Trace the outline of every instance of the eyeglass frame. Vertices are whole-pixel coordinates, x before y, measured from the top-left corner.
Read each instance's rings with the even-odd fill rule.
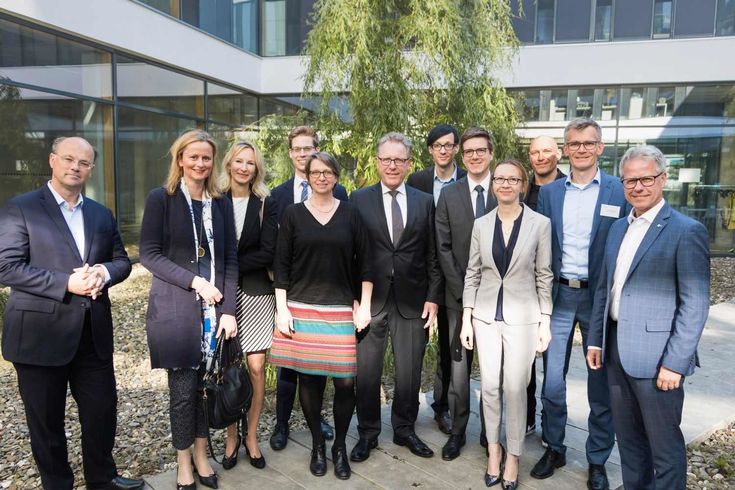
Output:
[[[491,180],[494,184],[499,185],[504,185],[506,182],[510,185],[516,185],[523,182],[523,179],[518,177],[492,177]],[[511,180],[515,180],[515,182],[511,182]]]
[[[428,146],[431,150],[439,152],[443,149],[444,151],[449,152],[455,150],[458,145],[457,143],[450,143],[440,144],[435,142],[431,145]]]
[[[405,159],[399,158],[382,158],[378,156],[376,158],[378,163],[382,166],[387,168],[392,165],[396,165],[398,167],[403,166],[407,164],[411,161],[410,157]]]
[[[663,170],[654,176],[646,176],[634,178],[628,178],[628,179],[621,177],[620,179],[621,183],[625,189],[630,190],[634,190],[637,186],[638,182],[640,182],[642,186],[647,188],[653,186],[657,178],[666,173],[666,170]],[[644,183],[643,179],[652,179],[649,184]],[[631,187],[629,184],[631,181],[633,184]]]
[[[309,154],[318,148],[319,147],[313,146],[306,146],[302,147],[293,147],[289,148],[289,152],[292,152],[296,154]]]
[[[568,142],[570,143],[564,143],[564,146],[569,150],[574,152],[579,151],[583,146],[586,151],[591,151],[597,148],[597,147],[601,142],[599,139],[594,141],[586,141],[582,142],[578,141]]]
[[[328,170],[323,170],[319,171],[317,170],[312,170],[308,172],[308,177],[311,178],[317,179],[321,177],[327,178],[332,178],[336,177],[336,173],[332,170],[330,169],[326,169]]]
[[[483,148],[469,149],[463,149],[461,152],[463,158],[471,158],[476,155],[482,157],[489,153],[492,153],[492,151],[488,146]]]
[[[95,166],[95,162],[90,162],[85,160],[81,160],[75,159],[69,155],[61,155],[52,151],[51,153],[56,156],[60,159],[67,165],[71,167],[76,163],[80,169],[89,170],[93,169]]]

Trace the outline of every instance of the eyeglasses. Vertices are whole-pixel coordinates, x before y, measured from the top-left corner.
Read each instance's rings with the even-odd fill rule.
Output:
[[[306,146],[302,147],[294,147],[290,148],[290,151],[297,154],[304,153],[310,153],[314,151],[316,147],[312,146]]]
[[[57,155],[67,166],[72,167],[76,163],[80,168],[85,170],[90,169],[94,167],[94,163],[90,162],[86,160],[78,160],[68,155],[61,156],[55,153],[53,154]]]
[[[388,167],[392,164],[399,166],[405,165],[406,163],[410,161],[410,158],[385,158],[377,157],[377,161],[384,167]]]
[[[327,178],[327,179],[335,177],[336,174],[331,170],[325,170],[321,171],[310,171],[309,173],[309,177],[313,179],[316,179],[322,177]]]
[[[438,152],[442,150],[442,149],[448,152],[452,151],[457,145],[454,143],[449,143],[443,144],[435,143],[431,145],[431,149]]]
[[[462,152],[463,157],[466,158],[470,158],[474,156],[475,154],[479,157],[483,157],[484,156],[489,152],[489,148],[485,147],[484,148],[470,149],[464,149]]]
[[[627,178],[629,179],[622,178],[620,179],[623,185],[626,189],[631,190],[635,188],[639,182],[645,187],[651,187],[654,183],[656,179],[664,173],[663,171],[654,176],[647,176],[636,178]]]
[[[506,183],[510,185],[515,185],[523,181],[522,180],[521,178],[512,177],[508,178],[502,177],[493,177],[492,180],[496,185],[502,185]]]
[[[565,143],[565,145],[569,150],[573,151],[577,151],[583,146],[585,150],[591,151],[596,148],[596,146],[601,142],[597,141],[588,141],[582,142],[576,141]]]

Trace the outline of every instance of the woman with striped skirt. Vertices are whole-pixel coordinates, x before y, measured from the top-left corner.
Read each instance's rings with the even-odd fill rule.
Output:
[[[236,315],[238,326],[238,335],[242,349],[246,354],[249,373],[253,387],[253,396],[243,439],[246,455],[252,466],[261,469],[265,467],[265,461],[258,446],[257,429],[264,399],[266,350],[271,346],[274,327],[275,299],[272,283],[268,270],[272,265],[278,233],[276,204],[268,197],[269,191],[263,180],[266,172],[262,155],[252,143],[242,140],[232,145],[223,159],[225,180],[224,187],[233,202],[238,250],[239,279],[237,293]],[[223,468],[230,469],[236,465],[240,440],[235,423],[228,428]]]
[[[281,221],[275,263],[275,288],[277,311],[277,326],[271,351],[271,363],[297,371],[300,403],[313,439],[310,470],[316,476],[323,476],[327,469],[325,443],[320,428],[320,415],[323,397],[324,377],[331,376],[334,384],[333,409],[336,435],[332,449],[335,475],[341,479],[349,479],[351,472],[345,445],[345,439],[355,406],[354,378],[356,370],[356,341],[355,330],[360,331],[369,324],[372,287],[369,264],[367,235],[356,210],[347,203],[334,198],[332,192],[338,180],[340,168],[334,157],[322,151],[312,156],[306,166],[306,175],[313,194],[309,199],[286,208]]]

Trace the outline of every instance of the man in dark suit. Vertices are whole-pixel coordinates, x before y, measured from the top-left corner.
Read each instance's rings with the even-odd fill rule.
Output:
[[[465,176],[466,172],[455,163],[454,158],[457,153],[459,144],[459,133],[452,125],[440,124],[431,129],[427,137],[427,145],[434,165],[413,173],[406,180],[407,185],[433,195],[435,206],[438,201],[442,189],[446,186]],[[452,422],[448,404],[448,393],[451,368],[451,362],[449,338],[449,331],[446,308],[442,297],[439,307],[437,318],[437,324],[439,351],[434,387],[432,408],[439,429],[446,434],[451,434]]]
[[[307,161],[311,155],[319,151],[319,138],[317,133],[313,128],[306,126],[299,126],[291,130],[288,137],[289,153],[294,169],[294,177],[274,188],[271,192],[271,197],[277,206],[277,215],[279,224],[285,208],[293,204],[303,202],[311,196],[311,192],[305,171]],[[289,422],[297,390],[297,373],[289,368],[279,368],[277,380],[276,411],[276,425],[270,437],[270,445],[275,450],[281,450],[287,446],[289,431]],[[343,186],[337,184],[333,192],[335,197],[346,202],[348,198],[346,191]],[[323,418],[321,424],[321,429],[325,439],[332,440],[334,436],[331,428]]]
[[[86,140],[77,137],[60,138],[54,141],[49,159],[52,176],[47,184],[38,189],[11,199],[0,212],[0,283],[12,287],[5,310],[2,343],[2,356],[14,364],[30,434],[32,451],[45,489],[72,489],[74,476],[68,461],[64,423],[67,386],[77,403],[82,433],[82,451],[86,486],[90,489],[142,489],[143,481],[123,478],[118,475],[112,454],[117,420],[117,398],[113,366],[113,340],[111,310],[108,287],[124,280],[130,273],[131,267],[111,210],[80,194],[94,167],[95,151]]]
[[[434,452],[416,436],[414,425],[418,414],[422,363],[430,325],[434,323],[441,291],[441,278],[437,262],[434,238],[434,210],[431,196],[405,185],[404,180],[411,162],[411,142],[401,133],[387,133],[378,142],[376,163],[381,179],[378,184],[353,192],[351,201],[360,214],[368,233],[371,245],[371,271],[374,279],[371,306],[372,319],[370,325],[358,334],[356,388],[359,441],[351,452],[351,460],[358,462],[368,459],[371,449],[376,447],[381,429],[380,404],[380,390],[383,361],[387,340],[390,335],[394,355],[395,385],[391,419],[395,444],[408,447],[413,454],[423,457],[432,457]]]
[[[667,177],[665,156],[652,145],[629,148],[620,160],[620,173],[627,201],[634,207],[630,214],[612,225],[608,237],[590,323],[587,357],[589,368],[599,370],[605,362],[612,405],[612,411],[621,459],[624,488],[649,488],[685,490],[687,465],[685,442],[680,427],[684,395],[683,377],[692,375],[697,364],[696,350],[709,312],[710,267],[708,233],[702,224],[671,209],[662,196]]]
[[[569,176],[541,187],[537,208],[538,212],[550,218],[552,225],[552,267],[554,274],[554,307],[551,320],[552,340],[544,356],[544,379],[542,389],[542,437],[549,447],[531,471],[531,476],[540,479],[551,477],[555,469],[564,466],[566,449],[564,442],[567,417],[566,392],[566,379],[575,325],[579,323],[585,355],[587,349],[590,316],[594,292],[598,282],[605,242],[611,224],[627,212],[627,206],[620,181],[602,171],[596,162],[604,149],[601,127],[593,119],[579,118],[570,122],[565,129],[563,151],[570,161],[571,171]],[[614,445],[614,436],[607,383],[604,372],[588,370],[587,393],[590,410],[586,452],[588,463],[588,487],[592,490],[608,489],[605,465]]]
[[[491,165],[494,153],[494,146],[491,134],[483,128],[468,128],[460,138],[463,161],[467,170],[467,175],[442,190],[436,209],[436,236],[439,261],[445,280],[445,301],[448,317],[452,364],[448,396],[449,408],[453,421],[451,435],[442,450],[442,459],[452,460],[459,456],[461,448],[465,443],[465,433],[469,417],[469,379],[474,351],[467,351],[461,344],[459,336],[462,322],[462,297],[464,289],[464,279],[468,263],[471,238],[474,221],[496,207],[497,203],[491,191]]]
[[[542,186],[567,176],[558,169],[558,162],[562,154],[555,141],[551,136],[541,135],[531,140],[529,147],[529,161],[534,172],[528,181],[528,189],[524,197],[523,202],[536,212],[537,206],[538,194]],[[535,356],[531,372],[531,378],[527,390],[527,413],[526,436],[536,431],[536,379]]]

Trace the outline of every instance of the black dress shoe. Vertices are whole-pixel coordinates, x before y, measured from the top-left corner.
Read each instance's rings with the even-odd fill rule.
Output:
[[[531,476],[538,479],[544,479],[550,477],[554,474],[554,470],[557,468],[563,467],[566,463],[565,455],[550,448],[547,448],[544,454],[532,469],[530,473]]]
[[[309,467],[312,474],[316,476],[321,476],[325,475],[327,469],[326,454],[325,444],[320,445],[316,446],[312,449],[311,454],[310,466]]]
[[[288,426],[277,423],[272,434],[270,438],[270,445],[273,450],[279,451],[285,448],[288,442],[289,430]]]
[[[262,451],[260,456],[256,458],[252,456],[249,452],[249,450],[246,445],[245,447],[246,451],[246,455],[248,458],[250,462],[251,466],[252,466],[258,469],[263,469],[266,467],[266,463],[264,458],[262,454]]]
[[[129,479],[121,476],[117,476],[107,483],[100,485],[87,485],[87,488],[91,490],[137,490],[142,489],[145,483],[142,479]]]
[[[199,473],[193,459],[193,457],[191,463],[194,472],[198,475],[199,482],[203,485],[210,488],[218,489],[218,476],[215,470],[211,475],[204,476]]]
[[[345,446],[336,447],[332,446],[332,454],[334,466],[334,473],[337,478],[343,480],[349,479],[351,475],[351,470],[348,459]]]
[[[370,450],[376,448],[378,445],[378,440],[377,438],[369,440],[364,438],[360,438],[357,443],[353,448],[350,455],[350,460],[354,462],[362,462],[368,459],[370,455]]]
[[[432,457],[434,454],[432,450],[422,441],[418,437],[414,432],[405,437],[402,437],[395,434],[394,435],[393,441],[396,445],[408,447],[411,452],[415,455],[426,458]]]
[[[588,472],[589,476],[587,486],[589,490],[609,490],[609,484],[604,465],[600,465],[590,464]]]
[[[503,482],[502,486],[503,490],[515,490],[517,489],[519,485],[518,480],[510,481],[503,480]]]
[[[240,444],[240,438],[238,437],[236,448],[231,456],[223,455],[222,464],[223,469],[228,470],[234,468],[237,464],[237,458],[239,450]]]
[[[444,411],[442,412],[435,412],[434,418],[440,431],[448,435],[451,435],[452,427],[452,419],[448,411]]]
[[[448,461],[456,459],[460,454],[461,447],[465,446],[466,438],[464,434],[460,435],[456,435],[452,434],[449,438],[447,442],[442,449],[442,459]]]
[[[182,484],[177,482],[176,487],[177,490],[195,490],[196,488],[196,484],[197,483],[193,482],[189,484]]]
[[[332,428],[326,421],[324,418],[320,418],[320,430],[324,439],[328,441],[330,441],[334,439],[334,434]]]

